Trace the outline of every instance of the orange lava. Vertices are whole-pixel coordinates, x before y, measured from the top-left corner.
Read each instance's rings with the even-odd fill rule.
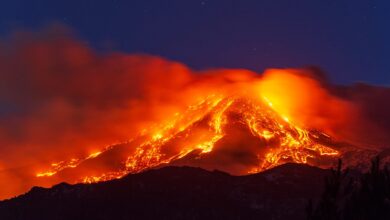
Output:
[[[129,154],[122,169],[95,176],[83,176],[78,182],[90,183],[120,178],[129,173],[135,173],[180,159],[195,151],[199,151],[199,158],[212,152],[215,144],[226,135],[226,127],[231,125],[228,120],[232,120],[232,114],[237,115],[239,123],[247,127],[251,134],[265,143],[265,151],[258,155],[260,163],[245,172],[250,173],[259,172],[286,162],[307,163],[309,158],[324,156],[335,157],[339,155],[338,151],[328,146],[323,145],[315,141],[315,135],[304,129],[295,125],[285,116],[281,115],[273,109],[273,103],[266,97],[231,96],[211,95],[199,103],[189,106],[183,113],[176,113],[175,118],[141,133],[138,138],[143,140],[133,152]],[[51,164],[51,169],[36,174],[37,177],[49,177],[65,169],[73,169],[86,160],[95,158],[116,145],[112,145],[101,152],[94,153],[83,159],[72,159]],[[207,121],[207,130],[203,130],[201,134],[196,134],[196,138],[190,138],[167,152],[166,145],[179,137],[190,136],[196,124],[202,121]],[[267,144],[274,145],[278,147],[267,148]]]

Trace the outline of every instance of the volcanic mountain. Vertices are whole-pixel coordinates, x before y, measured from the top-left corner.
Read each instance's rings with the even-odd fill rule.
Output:
[[[80,159],[74,159],[53,163],[50,169],[36,174],[38,179],[53,181],[53,183],[64,181],[71,183],[83,182],[90,183],[120,178],[129,173],[137,173],[150,168],[160,167],[170,165],[183,165],[199,167],[210,170],[216,169],[237,175],[241,175],[263,171],[287,162],[305,163],[321,167],[329,167],[340,155],[344,147],[340,144],[335,142],[327,135],[319,131],[305,129],[295,125],[286,117],[273,110],[272,103],[266,98],[252,98],[248,96],[227,96],[211,95],[194,105],[188,107],[185,111],[176,114],[173,118],[162,124],[143,131],[136,137],[126,142],[110,146],[101,151]]]
[[[0,218],[9,219],[46,219],[117,219],[125,218],[144,219],[164,218],[169,219],[259,219],[303,219],[305,215],[305,208],[311,198],[316,202],[321,196],[326,177],[333,173],[320,167],[331,167],[338,158],[342,158],[349,165],[353,164],[354,158],[366,165],[373,155],[354,146],[336,141],[326,134],[295,125],[291,120],[275,110],[272,103],[265,97],[256,98],[245,96],[227,96],[211,95],[161,124],[144,131],[127,142],[111,145],[100,151],[79,159],[75,158],[51,164],[51,169],[36,174],[34,185],[41,186],[58,184],[50,188],[34,187],[27,193],[12,199],[0,202]],[[363,154],[369,159],[364,159]]]

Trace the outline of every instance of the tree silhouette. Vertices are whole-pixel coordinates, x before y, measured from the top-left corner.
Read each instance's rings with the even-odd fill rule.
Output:
[[[330,220],[345,220],[386,219],[390,219],[390,173],[386,165],[381,168],[380,157],[375,157],[371,163],[371,167],[369,171],[357,177],[348,176],[348,170],[342,171],[342,164],[340,160],[336,170],[332,169],[330,176],[326,178],[324,191],[320,200],[314,208],[313,201],[309,201],[306,211],[307,211],[307,219],[312,220],[321,220],[325,219]]]

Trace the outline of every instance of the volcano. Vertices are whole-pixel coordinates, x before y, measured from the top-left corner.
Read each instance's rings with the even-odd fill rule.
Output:
[[[87,183],[97,182],[120,178],[128,173],[138,173],[147,169],[173,165],[200,167],[209,170],[218,169],[236,175],[242,175],[260,172],[288,162],[308,164],[320,167],[330,167],[340,155],[340,144],[334,141],[327,135],[319,131],[305,129],[295,125],[287,118],[273,109],[273,104],[265,97],[255,98],[243,95],[237,96],[210,95],[196,104],[189,106],[184,112],[176,113],[173,118],[166,122],[143,131],[136,137],[126,142],[109,146],[84,158],[58,162],[52,164],[49,170],[37,173],[36,177],[42,179],[62,180],[72,183],[82,182]]]

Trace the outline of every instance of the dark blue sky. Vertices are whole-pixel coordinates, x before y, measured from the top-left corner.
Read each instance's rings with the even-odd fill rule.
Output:
[[[390,85],[390,0],[283,0],[159,0],[69,0],[65,1],[43,0],[2,0],[0,4],[0,34],[5,35],[17,28],[25,28],[37,30],[53,22],[61,22],[72,28],[81,38],[100,51],[111,49],[128,52],[139,52],[153,54],[180,61],[196,69],[218,67],[248,68],[260,72],[267,67],[294,67],[308,65],[316,65],[324,69],[335,83],[350,83],[356,81],[364,81],[376,84]]]

